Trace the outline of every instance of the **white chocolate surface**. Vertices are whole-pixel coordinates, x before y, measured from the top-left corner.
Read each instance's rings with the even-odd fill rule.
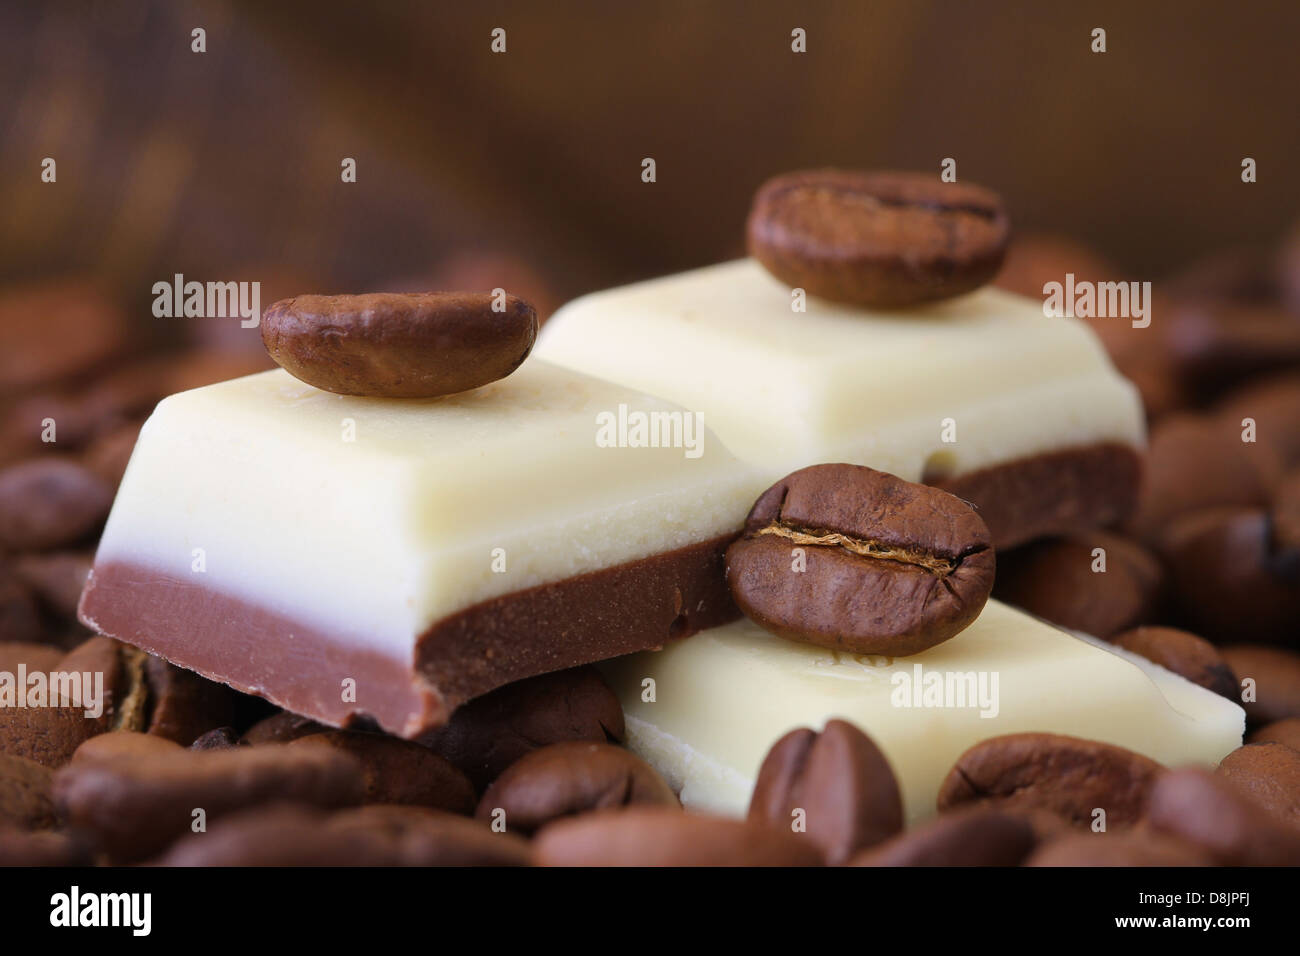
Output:
[[[992,600],[975,623],[956,637],[923,653],[903,658],[870,658],[782,640],[747,620],[704,631],[658,652],[644,652],[600,665],[624,705],[630,747],[662,772],[690,808],[744,816],[758,769],[773,742],[796,727],[822,728],[828,719],[840,717],[860,727],[881,747],[899,780],[909,821],[933,815],[939,786],[959,755],[982,739],[1009,733],[1041,731],[1094,739],[1129,748],[1168,766],[1215,763],[1242,743],[1244,712],[1239,706],[1135,655],[1107,651],[1101,643],[1078,638]],[[900,707],[894,699],[910,700],[918,664],[924,689],[928,673],[997,674],[996,716],[981,717],[981,707]],[[654,702],[645,702],[647,677],[653,680]]]
[[[791,291],[753,260],[745,259],[584,296],[564,306],[544,325],[536,354],[559,364],[664,397],[699,412],[734,454],[761,467],[771,481],[808,464],[841,461],[867,465],[918,481],[929,462],[951,475],[1057,449],[1108,441],[1139,445],[1144,441],[1143,415],[1136,390],[1115,371],[1094,334],[1079,319],[1044,317],[1040,303],[992,288],[906,312],[870,312],[806,297],[806,313],[793,313]],[[944,442],[947,418],[955,428],[955,442]]]

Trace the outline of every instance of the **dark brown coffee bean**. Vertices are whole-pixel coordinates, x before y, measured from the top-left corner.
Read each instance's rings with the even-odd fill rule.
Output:
[[[998,195],[979,186],[942,182],[932,175],[906,172],[870,172],[824,169],[787,174],[767,181],[756,194],[747,225],[749,252],[782,282],[833,301],[876,308],[890,308],[943,299],[974,290],[991,280],[1001,266],[1009,235],[1009,221]]]
[[[621,742],[624,737],[624,719],[621,704],[595,668],[581,667],[522,680],[498,689],[458,708],[445,726],[422,738],[420,742],[449,760],[467,774],[478,792],[482,792],[504,769],[529,752],[550,744],[568,741]]]
[[[1097,809],[1104,810],[1108,830],[1136,823],[1144,813],[1150,788],[1163,770],[1156,762],[1126,749],[1104,743],[1048,733],[1018,733],[984,740],[961,755],[941,786],[937,803],[940,811],[968,804],[985,804],[997,809],[1036,808],[1048,810],[1080,827],[1091,827]]]
[[[1025,818],[979,807],[954,811],[912,828],[852,858],[848,865],[877,867],[988,866],[1018,866],[1034,848],[1036,839],[1033,829]]]
[[[43,705],[31,698],[37,706],[0,708],[0,752],[25,757],[50,768],[64,765],[83,741],[134,720],[144,703],[137,652],[126,652],[120,644],[108,638],[93,638],[62,657],[50,672],[44,672],[46,692]],[[72,704],[61,690],[81,688],[82,700]],[[92,702],[97,676],[102,675],[102,700]],[[49,673],[81,676],[74,681],[71,677],[51,682]],[[101,712],[87,717],[87,710]]]
[[[149,689],[152,709],[147,729],[150,734],[161,736],[187,746],[207,731],[236,723],[237,695],[229,687],[206,679],[196,673],[178,668],[159,658],[150,656],[145,663],[145,674]]]
[[[1247,735],[1245,740],[1247,744],[1273,742],[1284,744],[1300,751],[1300,717],[1290,717],[1265,724]]]
[[[229,749],[242,745],[238,732],[231,727],[219,727],[206,732],[197,737],[190,746],[191,750],[200,751]]]
[[[110,731],[90,738],[80,744],[72,755],[70,763],[74,765],[90,762],[117,761],[122,759],[179,752],[182,748],[173,741],[138,731]]]
[[[82,281],[61,280],[13,289],[0,296],[0,393],[52,384],[92,370],[121,349],[127,339],[127,323],[124,315],[101,291]]]
[[[1226,779],[1200,769],[1183,769],[1162,774],[1151,791],[1147,823],[1154,830],[1172,835],[1202,848],[1221,864],[1239,866],[1300,866],[1300,830],[1281,821],[1246,796]]]
[[[1158,559],[1145,548],[1126,538],[1099,530],[1040,542],[998,555],[996,597],[1060,626],[1105,638],[1150,619],[1157,610],[1164,584],[1164,574]]]
[[[1254,801],[1285,821],[1300,827],[1300,752],[1282,743],[1266,742],[1245,745],[1229,754],[1220,762],[1217,772]]]
[[[379,734],[331,730],[299,738],[289,745],[291,749],[310,748],[325,748],[342,752],[356,759],[363,769],[365,784],[364,803],[419,805],[466,815],[474,811],[475,793],[467,777],[447,760],[416,743]]]
[[[94,531],[107,516],[113,497],[112,489],[102,480],[82,466],[68,459],[50,457],[32,460],[0,470],[0,545],[16,551],[53,549],[73,545]]]
[[[1041,846],[1023,864],[1032,867],[1198,867],[1212,865],[1214,861],[1210,854],[1202,848],[1171,835],[1150,830],[1141,826],[1114,833],[1072,832]]]
[[[1300,465],[1300,375],[1291,373],[1250,384],[1236,391],[1220,402],[1216,409],[1216,417],[1226,423],[1229,430],[1235,429],[1239,437],[1246,426],[1243,422],[1247,419],[1254,421],[1256,445],[1266,452],[1284,469]]]
[[[1270,485],[1279,477],[1276,458],[1258,444],[1242,442],[1242,425],[1225,418],[1186,413],[1172,416],[1158,423],[1151,433],[1138,509],[1130,523],[1131,530],[1146,541],[1155,541],[1174,519],[1202,509],[1219,506],[1260,506],[1268,502]]]
[[[236,810],[278,801],[299,802],[327,808],[356,805],[364,795],[363,771],[355,759],[332,749],[269,745],[199,753],[184,749],[104,760],[81,760],[55,774],[54,804],[73,829],[86,834],[115,862],[132,862],[151,858],[182,834],[189,832],[199,810],[208,823]]]
[[[22,757],[0,754],[0,827],[15,827],[27,830],[48,828],[55,824],[55,813],[51,795],[52,773],[48,768]]]
[[[34,554],[17,557],[13,563],[14,573],[46,608],[57,616],[71,620],[76,618],[77,604],[93,561],[93,553],[88,551],[71,551],[46,554]]]
[[[1268,513],[1260,509],[1218,508],[1187,515],[1166,528],[1160,547],[1170,574],[1172,594],[1180,615],[1194,631],[1217,643],[1243,642],[1291,644],[1295,641],[1295,622],[1300,619],[1300,566],[1290,554],[1281,554],[1274,550]]]
[[[1203,395],[1210,395],[1253,376],[1300,365],[1300,318],[1275,305],[1219,303],[1204,301],[1179,302],[1167,317],[1165,336],[1183,380],[1191,384]]]
[[[67,833],[48,831],[25,832],[0,825],[0,867],[55,867],[86,866],[92,862],[91,855],[83,844]]]
[[[817,866],[823,862],[818,846],[786,829],[752,821],[742,821],[682,811],[670,808],[643,806],[601,811],[558,821],[543,828],[533,841],[535,863],[543,866]]]
[[[309,807],[279,805],[226,816],[206,833],[189,835],[178,841],[158,863],[164,866],[520,866],[529,864],[532,852],[524,839],[507,833],[497,833],[467,818],[419,807],[374,805],[327,815]]]
[[[20,664],[30,672],[34,671],[47,672],[55,667],[65,654],[63,650],[53,646],[39,643],[15,641],[0,642],[0,672],[16,673]]]
[[[893,655],[915,654],[955,636],[979,616],[993,584],[994,558],[987,527],[971,507],[950,494],[865,467],[829,463],[798,470],[764,492],[748,515],[744,533],[726,552],[727,578],[735,602],[746,615],[783,638],[852,652]]]
[[[569,741],[534,750],[509,766],[488,788],[479,802],[475,816],[489,822],[504,813],[504,824],[511,833],[531,834],[555,819],[600,810],[642,804],[679,806],[676,794],[650,765],[621,747],[612,744]]]
[[[1249,644],[1222,647],[1222,654],[1239,680],[1242,689],[1237,698],[1246,711],[1248,723],[1255,728],[1288,718],[1300,718],[1300,653],[1290,649]]]
[[[329,728],[310,719],[282,710],[257,722],[245,732],[242,738],[243,743],[255,746],[276,743],[288,743],[306,736],[327,731]]]
[[[874,742],[853,725],[841,720],[830,720],[820,734],[804,727],[791,731],[775,743],[762,763],[755,783],[748,814],[749,820],[807,835],[832,866],[844,863],[856,853],[898,834],[903,828],[903,811],[900,790],[889,763]]]
[[[447,292],[414,294],[378,293],[355,296],[304,295],[278,302],[266,311],[261,326],[263,340],[272,358],[298,379],[325,390],[342,394],[402,398],[429,398],[462,392],[505,378],[520,366],[533,347],[539,325],[533,306],[513,296],[504,296],[503,311],[493,310],[497,300],[492,293]]]
[[[44,636],[39,609],[34,598],[13,570],[12,564],[0,556],[0,642],[29,644],[40,640]]]
[[[1172,628],[1150,626],[1136,628],[1117,635],[1110,639],[1115,645],[1145,658],[1207,689],[1236,702],[1240,700],[1240,689],[1233,671],[1218,649],[1207,641],[1188,632]]]

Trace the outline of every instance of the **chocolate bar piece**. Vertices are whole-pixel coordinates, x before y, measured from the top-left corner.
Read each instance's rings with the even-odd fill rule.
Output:
[[[736,815],[745,813],[759,766],[771,745],[796,726],[819,729],[831,718],[845,719],[868,733],[884,752],[901,786],[906,816],[913,821],[933,814],[939,786],[958,757],[969,747],[988,738],[1016,732],[1055,732],[1122,746],[1169,766],[1211,765],[1241,745],[1245,714],[1240,706],[1138,656],[1097,641],[1077,637],[992,600],[973,625],[945,643],[906,658],[851,654],[783,640],[746,619],[707,631],[665,649],[608,662],[601,667],[624,706],[629,746],[670,780],[687,807]]]
[[[331,395],[278,370],[170,396],[145,424],[109,518],[79,610],[85,624],[217,680],[333,726],[368,720],[408,738],[443,723],[457,704],[510,681],[647,648],[735,618],[721,559],[763,483],[750,467],[738,461],[690,414],[668,403],[539,361],[531,361],[509,378],[473,391],[438,399],[386,399]]]
[[[992,288],[908,310],[878,311],[802,297],[747,259],[581,297],[558,311],[545,326],[535,354],[554,362],[662,396],[701,413],[730,450],[761,468],[770,482],[803,466],[831,462],[857,463],[942,487],[978,505],[998,547],[1006,548],[1043,535],[1114,523],[1130,511],[1136,499],[1144,427],[1139,395],[1114,369],[1094,334],[1079,319],[1044,316],[1041,304]]]

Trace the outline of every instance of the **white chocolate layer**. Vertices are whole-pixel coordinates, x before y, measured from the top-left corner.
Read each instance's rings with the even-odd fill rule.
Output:
[[[793,313],[791,291],[753,260],[745,259],[585,296],[565,305],[544,326],[536,354],[554,362],[660,396],[701,412],[731,452],[762,467],[771,479],[812,463],[842,461],[867,465],[918,481],[929,463],[955,475],[1057,449],[1111,441],[1140,445],[1145,437],[1141,405],[1135,389],[1115,371],[1093,333],[1077,318],[1046,318],[1039,303],[992,288],[905,312],[870,312],[806,297],[806,313]]]
[[[357,398],[323,392],[277,370],[171,396],[162,402],[144,426],[100,544],[96,563],[123,561],[171,573],[389,652],[409,657],[414,639],[434,621],[483,600],[697,543],[739,529],[763,482],[706,431],[698,458],[681,447],[600,447],[596,417],[626,404],[630,411],[681,412],[668,403],[534,359],[503,381],[461,395],[428,400]]]
[[[747,620],[705,631],[657,652],[644,652],[601,665],[624,706],[630,747],[663,773],[689,807],[739,816],[745,814],[756,774],[771,744],[797,726],[819,729],[831,718],[842,718],[860,727],[881,747],[899,780],[909,821],[933,815],[938,788],[960,754],[985,738],[1016,732],[1051,732],[1093,739],[1129,748],[1166,765],[1213,764],[1242,743],[1244,712],[1239,706],[1135,655],[1113,653],[1098,642],[1083,640],[992,600],[975,623],[953,639],[915,656],[890,659],[848,654],[783,640]],[[905,701],[924,703],[928,675],[976,674],[972,706],[900,706]],[[996,685],[982,703],[996,702],[996,715],[983,718],[977,676],[983,672],[986,692]],[[647,678],[654,680],[654,702],[645,701]],[[958,705],[960,697],[933,700]]]

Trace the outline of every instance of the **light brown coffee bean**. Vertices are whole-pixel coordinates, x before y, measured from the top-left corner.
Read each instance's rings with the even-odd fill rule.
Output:
[[[199,753],[180,748],[173,752],[150,753],[107,761],[91,760],[76,763],[55,774],[54,804],[73,829],[87,836],[116,863],[131,862],[152,858],[190,827],[200,809],[208,823],[239,809],[281,801],[298,802],[328,808],[355,805],[363,799],[365,786],[362,769],[356,760],[332,749],[269,745]]]
[[[1223,656],[1235,673],[1242,689],[1236,698],[1246,711],[1249,725],[1258,727],[1291,717],[1300,718],[1300,652],[1284,648],[1246,644],[1225,646],[1221,649]]]
[[[848,865],[880,867],[911,866],[919,867],[942,866],[968,867],[973,866],[1018,866],[1034,848],[1037,840],[1032,826],[1023,816],[1010,815],[982,807],[970,807],[944,814],[924,824],[912,828],[851,858]]]
[[[1246,744],[1273,742],[1284,744],[1300,751],[1300,717],[1290,717],[1265,724],[1247,735],[1245,739]]]
[[[1000,268],[1009,236],[1009,222],[998,195],[979,186],[941,182],[937,177],[920,173],[823,169],[786,174],[765,182],[755,196],[747,227],[749,252],[782,282],[828,300],[876,308],[893,308],[952,297],[973,290],[991,280]]]
[[[1220,864],[1235,866],[1300,866],[1300,829],[1279,820],[1244,794],[1225,778],[1200,769],[1182,769],[1164,774],[1155,782],[1150,797],[1147,823],[1153,830],[1175,836],[1205,850]]]
[[[734,600],[744,613],[765,628],[787,639],[857,653],[904,655],[917,653],[951,638],[975,621],[993,586],[994,558],[987,527],[971,507],[953,495],[868,468],[849,464],[825,464],[798,470],[764,492],[750,511],[743,534],[726,552],[727,578]]]
[[[15,827],[26,830],[48,828],[55,824],[55,813],[51,795],[52,785],[52,773],[48,768],[24,758],[0,753],[0,827]]]
[[[680,806],[677,798],[670,787],[650,765],[621,747],[605,743],[570,741],[550,745],[533,751],[509,766],[488,788],[479,802],[475,816],[481,820],[491,820],[503,812],[505,826],[511,832],[531,834],[555,819],[600,810],[642,804]]]
[[[329,730],[302,737],[289,744],[290,749],[323,748],[345,753],[360,762],[364,773],[366,803],[418,805],[466,815],[474,811],[475,793],[469,779],[446,759],[418,744],[386,735],[338,730]]]
[[[1240,700],[1240,690],[1235,675],[1219,650],[1207,641],[1189,632],[1167,627],[1146,626],[1126,631],[1111,638],[1113,644],[1147,659],[1201,686],[1236,702]]]
[[[894,836],[903,829],[903,811],[900,790],[889,763],[874,742],[851,723],[831,719],[820,734],[804,727],[791,731],[775,743],[762,763],[755,783],[748,814],[749,820],[792,831],[797,818],[809,840],[819,847],[829,865],[845,863],[854,854]]]
[[[1171,835],[1154,831],[1140,826],[1117,832],[1071,832],[1041,846],[1023,864],[1030,867],[1200,867],[1213,865],[1213,857],[1202,848]]]
[[[266,312],[261,325],[263,341],[272,358],[294,376],[318,388],[342,394],[396,398],[430,398],[462,392],[502,379],[517,369],[532,350],[538,329],[537,316],[532,306],[516,297],[505,295],[500,312],[493,293],[446,292],[413,294],[381,293],[353,296],[302,295],[273,304]]]
[[[1163,592],[1164,574],[1158,559],[1139,544],[1117,535],[1098,530],[1039,542],[1008,552],[999,552],[995,596],[1059,626],[1105,638],[1151,619],[1156,613]]]
[[[1245,745],[1229,754],[1220,762],[1217,772],[1254,801],[1267,809],[1280,819],[1300,827],[1300,752],[1282,743],[1266,742]]]
[[[0,470],[0,545],[15,551],[46,550],[73,545],[94,531],[106,518],[113,499],[112,489],[100,478],[70,459],[51,457],[31,460]]]
[[[557,821],[547,826],[534,838],[534,858],[537,865],[555,866],[818,866],[823,857],[816,845],[787,830],[760,823],[685,812],[674,808],[641,806],[602,811]]]
[[[998,809],[1038,808],[1050,811],[1080,827],[1090,827],[1098,810],[1104,810],[1108,829],[1135,824],[1145,811],[1151,787],[1164,768],[1138,753],[1104,743],[1048,733],[1017,733],[991,738],[975,745],[960,756],[940,788],[937,804],[940,811],[968,804],[982,804]]]
[[[448,759],[469,776],[477,791],[482,792],[499,774],[525,754],[544,746],[565,741],[622,742],[625,732],[622,705],[595,668],[581,667],[534,677],[499,688],[458,708],[445,726],[422,738],[420,742]]]

